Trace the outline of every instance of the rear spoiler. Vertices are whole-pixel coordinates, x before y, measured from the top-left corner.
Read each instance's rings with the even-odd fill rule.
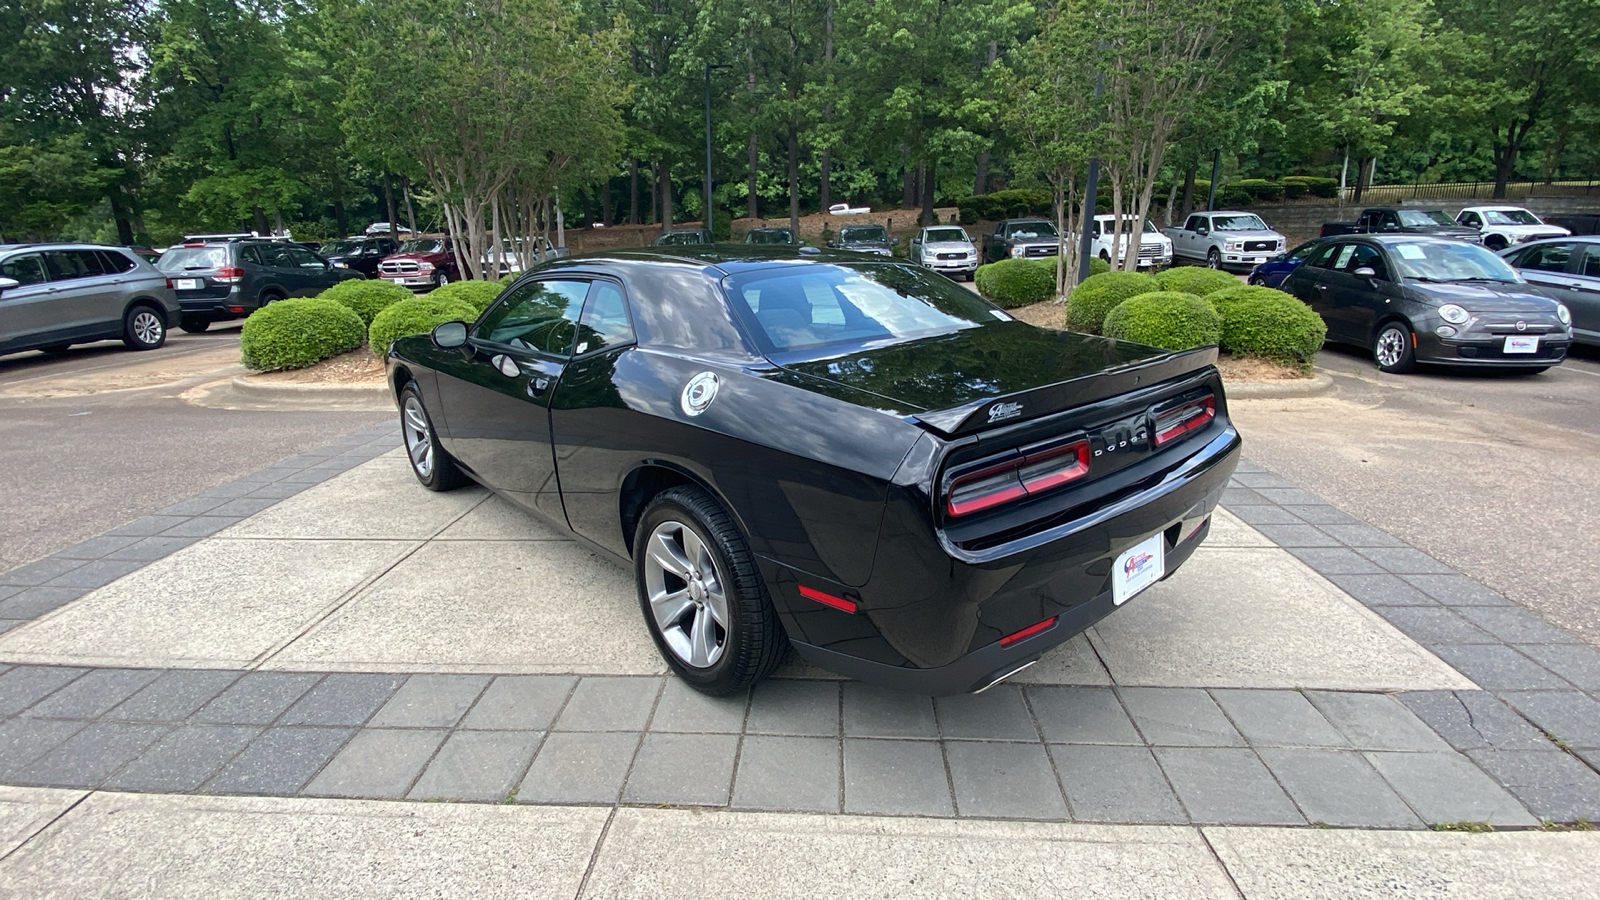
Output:
[[[948,438],[972,433],[1000,424],[1010,424],[1111,398],[1144,387],[1195,372],[1215,364],[1219,353],[1215,345],[1165,355],[1146,361],[942,410],[913,414],[910,418]]]

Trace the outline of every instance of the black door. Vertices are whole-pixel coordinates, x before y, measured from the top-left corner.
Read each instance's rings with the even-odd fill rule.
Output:
[[[1370,339],[1378,321],[1386,316],[1400,295],[1382,253],[1373,246],[1359,243],[1350,245],[1353,249],[1347,257],[1341,252],[1333,282],[1330,286],[1332,316],[1339,321],[1341,334],[1348,340],[1363,345]],[[1355,274],[1363,269],[1371,269],[1374,274],[1369,276]]]
[[[1335,265],[1351,246],[1347,243],[1334,242],[1317,250],[1285,279],[1282,288],[1304,302],[1321,316],[1328,330],[1328,340],[1343,340],[1344,336],[1335,309],[1333,291],[1340,274],[1332,270]]]
[[[465,345],[438,368],[438,388],[445,421],[446,449],[482,479],[517,503],[561,520],[550,432],[549,403],[572,352],[577,321],[590,283],[586,280],[551,280],[527,282],[500,299],[478,323]]]

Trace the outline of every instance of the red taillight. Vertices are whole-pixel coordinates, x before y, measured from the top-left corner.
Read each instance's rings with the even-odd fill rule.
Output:
[[[952,516],[963,516],[1058,487],[1086,476],[1089,470],[1090,450],[1087,439],[1033,453],[959,477],[951,483],[947,500],[947,513]]]
[[[1189,402],[1157,414],[1154,429],[1156,447],[1160,447],[1190,432],[1203,427],[1215,418],[1215,400],[1213,396],[1208,396],[1198,400]]]
[[[223,283],[235,283],[242,279],[245,274],[243,268],[233,267],[224,267],[217,270],[215,274],[211,276],[213,281]]]
[[[1055,625],[1058,617],[1053,616],[1045,620],[1001,638],[999,644],[1003,647],[1007,647],[1047,630]]]
[[[818,602],[824,605],[850,613],[857,612],[858,606],[855,602],[818,591],[801,585],[798,590],[802,597]]]
[[[166,286],[168,290],[174,289],[173,279],[169,277],[165,279]]]

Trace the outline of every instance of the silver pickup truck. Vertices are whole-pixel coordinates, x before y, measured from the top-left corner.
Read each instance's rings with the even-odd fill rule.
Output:
[[[1182,227],[1163,228],[1161,232],[1173,241],[1174,260],[1202,263],[1215,269],[1249,269],[1266,261],[1286,249],[1286,237],[1271,229],[1254,213],[1235,211],[1212,211],[1191,214]]]

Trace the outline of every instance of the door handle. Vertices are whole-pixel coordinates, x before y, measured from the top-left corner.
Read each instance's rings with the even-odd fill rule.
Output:
[[[506,355],[502,354],[498,354],[491,358],[491,362],[501,374],[509,378],[519,377],[522,373],[521,369],[513,359]]]
[[[526,390],[529,397],[540,397],[548,388],[551,380],[545,376],[541,375],[529,381]]]
[[[1317,290],[1325,291],[1328,290],[1328,286],[1323,284],[1318,284],[1315,286]]]

